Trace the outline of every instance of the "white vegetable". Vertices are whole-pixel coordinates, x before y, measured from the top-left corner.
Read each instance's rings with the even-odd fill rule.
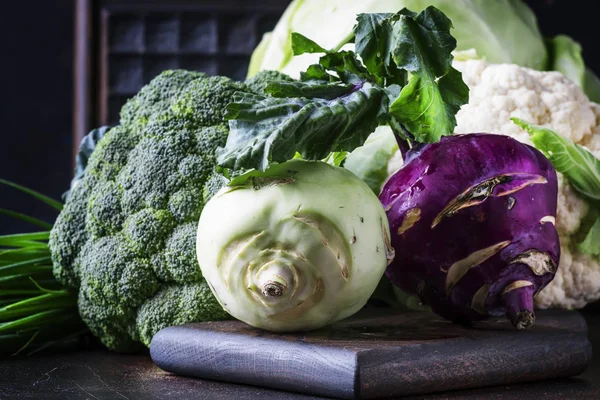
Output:
[[[510,62],[538,69],[548,69],[548,56],[545,44],[538,28],[535,14],[520,0],[340,0],[294,0],[289,5],[272,32],[266,34],[253,54],[248,73],[251,76],[263,69],[278,70],[297,78],[299,73],[318,60],[319,54],[303,54],[294,58],[291,53],[290,38],[291,32],[298,32],[310,38],[326,48],[333,48],[351,31],[356,21],[356,15],[360,13],[395,13],[406,7],[411,11],[418,12],[431,5],[437,7],[450,18],[453,24],[452,34],[457,40],[457,50],[461,51],[475,49],[478,55],[493,63]],[[347,49],[354,48],[348,44]]]
[[[464,80],[470,88],[470,101],[458,111],[455,133],[484,132],[507,135],[531,145],[529,135],[509,119],[516,116],[533,124],[545,126],[587,148],[600,158],[600,105],[591,102],[577,85],[558,72],[541,72],[510,64],[488,64],[479,60],[469,60],[462,62],[455,62],[455,66],[462,71]],[[562,175],[558,173],[559,187],[556,227],[560,237],[562,255],[556,278],[536,297],[536,306],[543,308],[553,307],[579,308],[592,301],[600,299],[600,262],[596,258],[579,253],[576,246],[579,241],[574,238],[587,215],[590,207],[574,190]]]
[[[324,163],[293,160],[270,168],[270,178],[254,178],[245,186],[225,187],[214,196],[203,209],[198,226],[197,245],[198,260],[203,274],[221,305],[234,317],[256,327],[274,331],[312,330],[350,316],[363,307],[375,289],[393,253],[389,243],[389,226],[382,205],[366,184],[347,170]]]

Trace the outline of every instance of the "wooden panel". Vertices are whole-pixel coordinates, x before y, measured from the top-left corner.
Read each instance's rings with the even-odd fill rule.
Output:
[[[154,337],[150,350],[154,362],[162,369],[182,375],[344,398],[374,398],[426,393],[571,376],[581,373],[591,360],[591,347],[586,337],[586,323],[578,313],[561,311],[540,312],[536,326],[526,332],[518,332],[504,319],[488,321],[472,329],[453,324],[429,313],[402,313],[366,309],[359,315],[324,329],[304,334],[276,334],[252,328],[238,321],[215,322],[165,328]]]
[[[123,103],[155,76],[166,69],[180,68],[205,72],[211,75],[218,74],[241,80],[245,78],[250,56],[264,33],[271,31],[290,0],[265,0],[259,1],[231,0],[175,0],[128,1],[124,0],[76,0],[76,76],[75,81],[74,154],[82,137],[92,129],[101,125],[112,125],[118,123],[118,115]]]

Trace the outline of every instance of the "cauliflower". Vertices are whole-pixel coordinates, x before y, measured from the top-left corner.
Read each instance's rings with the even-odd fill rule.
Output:
[[[481,60],[455,61],[455,67],[461,71],[464,79],[470,89],[470,101],[458,111],[456,133],[483,132],[508,135],[522,142],[532,145],[529,134],[511,121],[510,117],[517,117],[536,125],[545,126],[589,149],[596,157],[600,157],[600,105],[591,102],[577,85],[558,72],[541,72],[511,64],[487,64]],[[556,227],[560,237],[562,256],[556,277],[536,298],[536,305],[541,308],[557,307],[566,308],[580,308],[600,298],[600,261],[577,251],[577,235],[590,210],[586,201],[579,196],[562,175],[558,173],[559,187]]]

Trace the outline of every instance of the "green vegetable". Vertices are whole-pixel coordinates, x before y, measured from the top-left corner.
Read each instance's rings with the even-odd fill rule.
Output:
[[[581,54],[582,50],[580,44],[568,36],[564,35],[558,35],[554,37],[546,39],[546,42],[549,53],[551,69],[558,71],[573,81],[581,85],[585,78],[586,68]]]
[[[354,91],[348,90],[347,94],[334,100],[324,98],[311,99],[302,97],[278,98],[248,94],[235,96],[235,103],[230,104],[227,109],[227,118],[232,119],[230,126],[231,133],[224,151],[219,153],[219,162],[222,167],[232,169],[246,169],[255,168],[263,171],[267,169],[271,162],[284,162],[292,158],[297,151],[306,159],[318,160],[324,158],[332,151],[351,150],[361,144],[376,127],[379,115],[384,115],[388,99],[382,88],[367,83]],[[329,146],[315,147],[312,140],[321,141]],[[253,148],[246,146],[249,142],[255,143]],[[350,132],[354,134],[349,138],[344,137]],[[337,87],[333,84],[333,91]],[[267,91],[271,90],[268,84]]]
[[[548,70],[555,70],[560,72],[582,88],[591,101],[596,102],[600,102],[600,81],[596,75],[588,68],[586,68],[582,55],[582,49],[580,44],[568,36],[564,35],[556,35],[558,36],[546,39],[546,43],[549,55],[549,61]]]
[[[600,211],[600,161],[589,151],[565,137],[558,134],[550,129],[530,124],[518,118],[510,118],[513,122],[528,132],[534,145],[550,160],[556,170],[566,176],[573,188],[594,206],[596,212]],[[597,217],[580,246],[580,251],[600,257],[600,217]]]
[[[396,140],[393,134],[389,134],[389,130],[384,127],[379,127],[368,137],[363,146],[358,147],[352,152],[347,155],[344,165],[344,167],[352,172],[362,180],[372,189],[375,194],[379,194],[384,181],[391,175],[389,169],[389,161],[393,154],[399,154]]]
[[[271,166],[264,175],[254,176],[239,184],[223,188],[205,206],[198,223],[197,251],[199,264],[205,277],[222,305],[231,315],[253,326],[273,331],[291,331],[315,329],[351,315],[363,307],[375,289],[394,253],[389,247],[389,227],[382,205],[366,184],[347,170],[321,162],[295,159],[284,163]]]
[[[596,217],[595,221],[592,226],[589,230],[585,238],[579,245],[579,249],[584,253],[592,255],[600,259],[600,217]]]
[[[397,67],[410,73],[410,79],[402,89],[399,96],[390,106],[390,111],[396,121],[404,125],[417,141],[423,143],[437,142],[441,136],[452,134],[456,123],[455,115],[463,104],[468,102],[469,90],[461,78],[461,74],[453,68],[451,51],[456,47],[456,40],[450,35],[451,21],[440,11],[434,7],[428,7],[418,14],[407,11],[401,11],[396,23],[390,25],[388,29],[378,29],[378,35],[387,33],[386,43],[392,47],[392,57],[384,61],[387,70]],[[362,28],[359,20],[357,30]],[[365,60],[365,55],[359,53]]]
[[[88,332],[77,312],[77,300],[74,294],[61,287],[52,274],[51,260],[47,242],[51,225],[35,218],[0,208],[0,214],[23,220],[45,231],[0,236],[0,355],[32,354],[45,348],[62,344],[77,339]],[[61,203],[31,190],[1,179],[0,185],[7,185],[33,196],[42,202],[58,210],[63,207]]]
[[[392,14],[359,17],[354,33],[358,54],[347,51],[338,51],[343,42],[328,51],[302,74],[302,81],[292,82],[269,81],[265,87],[266,96],[244,93],[234,95],[234,102],[228,105],[226,116],[229,120],[230,132],[225,148],[218,151],[217,158],[220,167],[235,171],[253,169],[264,171],[273,163],[285,162],[298,153],[306,160],[321,160],[331,152],[351,151],[362,145],[378,125],[391,124],[399,136],[423,142],[437,141],[441,136],[451,134],[456,123],[454,116],[460,106],[468,101],[468,90],[460,75],[451,65],[455,42],[449,32],[452,25],[446,16],[432,6],[418,14],[405,10]],[[322,52],[323,48],[301,35],[294,35],[293,49],[300,54],[315,51]],[[386,47],[386,54],[373,50]],[[405,126],[414,136],[406,137]],[[351,41],[353,36],[347,36],[343,41]]]
[[[530,124],[518,118],[510,118],[515,124],[524,129],[530,134],[533,144],[550,160],[557,171],[565,175],[576,190],[585,198],[594,203],[600,202],[600,161],[589,151],[565,137],[558,134],[550,129]]]
[[[593,73],[589,68],[586,68],[583,87],[586,94],[592,102],[600,103],[600,78]]]
[[[223,111],[235,93],[259,93],[265,78],[290,79],[276,72],[254,78],[248,85],[222,77],[208,77],[201,73],[177,70],[162,72],[122,107],[120,124],[106,133],[90,156],[85,175],[73,188],[50,234],[50,246],[55,275],[60,282],[78,294],[78,306],[81,317],[91,331],[111,350],[122,351],[136,350],[141,344],[148,345],[154,333],[163,327],[183,323],[229,318],[213,297],[197,266],[195,244],[197,222],[205,202],[224,185],[224,180],[214,171],[216,147],[224,145],[229,130],[223,120]]]
[[[368,12],[376,20],[381,13],[395,12],[405,7],[414,11],[420,11],[431,5],[437,8],[453,21],[455,28],[453,35],[457,41],[457,51],[464,52],[474,49],[477,55],[490,63],[511,63],[538,70],[558,70],[580,85],[592,101],[600,102],[600,80],[584,66],[580,46],[568,36],[562,35],[546,40],[541,35],[535,15],[531,9],[521,0],[328,0],[326,4],[319,0],[293,0],[273,31],[266,34],[252,55],[248,76],[252,76],[261,70],[279,70],[295,78],[310,65],[317,62],[317,56],[306,54],[293,58],[291,33],[296,32],[310,37],[325,48],[330,48],[341,41],[352,29],[357,14]],[[385,54],[385,42],[380,42],[382,47],[369,50]],[[365,64],[370,71],[377,65]]]

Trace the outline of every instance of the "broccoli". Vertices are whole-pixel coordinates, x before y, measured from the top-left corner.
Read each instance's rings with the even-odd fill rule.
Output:
[[[122,107],[120,124],[106,133],[90,157],[86,172],[80,181],[72,190],[51,232],[49,244],[52,255],[54,274],[60,282],[77,291],[79,313],[91,331],[112,351],[129,351],[137,349],[141,343],[148,346],[153,335],[164,327],[177,324],[229,318],[212,294],[201,274],[196,255],[196,235],[197,223],[204,204],[226,183],[215,171],[215,150],[226,143],[229,127],[223,119],[224,108],[237,90],[260,94],[264,87],[258,75],[249,85],[222,77],[209,77],[202,73],[175,70],[164,72],[153,80]]]

